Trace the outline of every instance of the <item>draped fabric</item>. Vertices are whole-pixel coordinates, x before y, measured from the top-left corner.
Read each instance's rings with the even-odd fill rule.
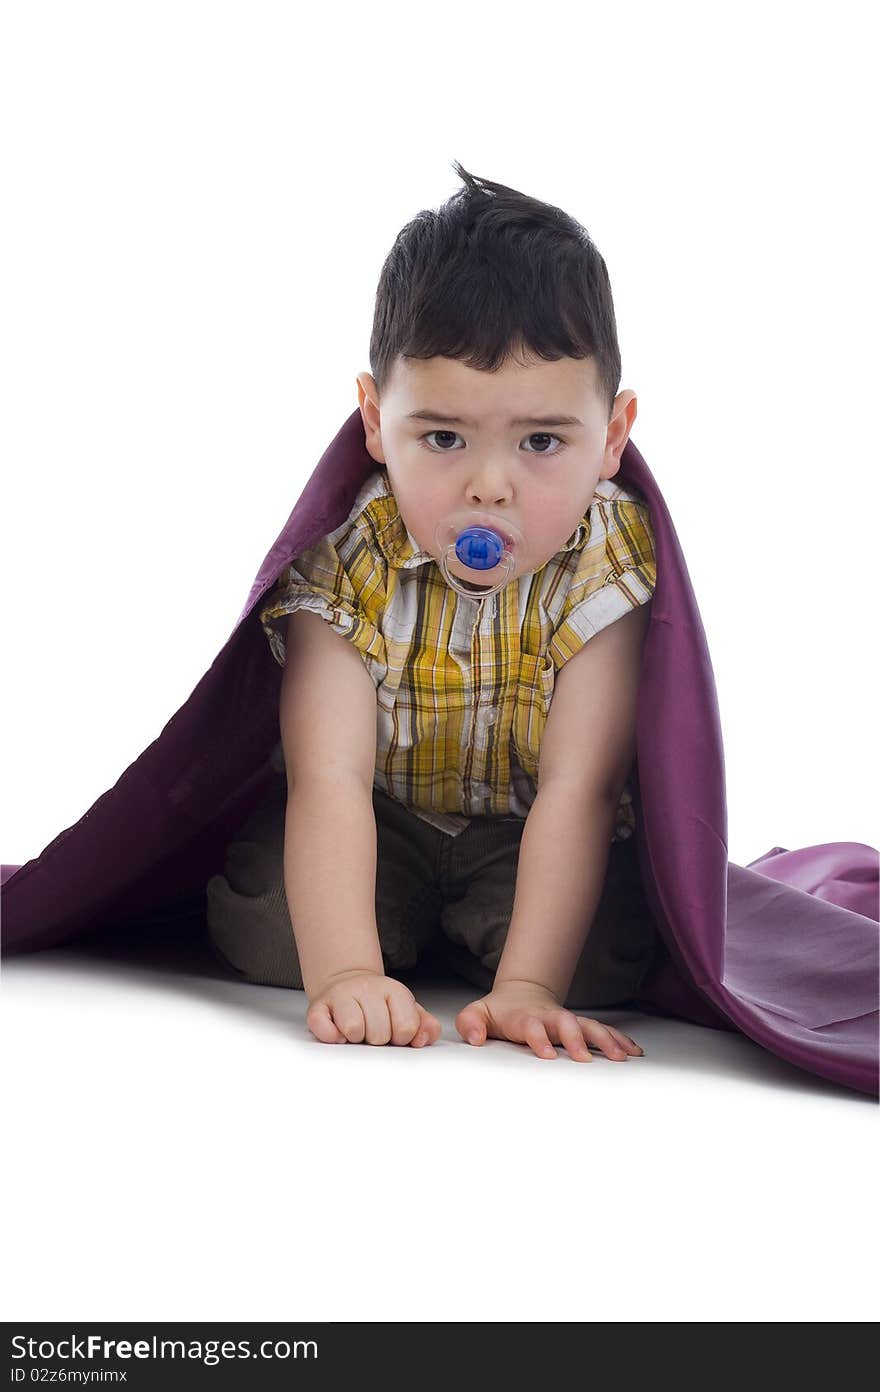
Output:
[[[724,760],[716,690],[705,632],[675,527],[659,487],[631,438],[613,482],[643,498],[649,512],[657,575],[642,661],[636,756],[632,784],[637,852],[645,889],[665,950],[637,997],[639,1008],[741,1033],[802,1069],[861,1092],[878,1095],[878,853],[869,845],[844,841],[791,850],[777,846],[746,867],[728,859]],[[227,640],[195,688],[153,741],[79,819],[24,865],[2,866],[2,950],[7,956],[73,942],[100,927],[123,934],[127,925],[166,919],[190,899],[197,903],[208,877],[222,871],[225,845],[277,775],[271,761],[278,744],[278,701],[281,673],[255,609],[293,560],[343,524],[375,464],[367,451],[359,410],[349,416],[322,456],[265,558]],[[553,665],[566,654],[558,643]]]

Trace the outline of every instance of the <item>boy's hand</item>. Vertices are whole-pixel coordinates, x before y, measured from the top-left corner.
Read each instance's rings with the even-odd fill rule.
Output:
[[[306,1018],[307,1026],[319,1042],[410,1045],[420,1047],[434,1042],[442,1032],[440,1022],[416,1002],[412,992],[401,982],[377,972],[350,971],[340,973],[329,979],[310,1000]]]
[[[551,992],[538,984],[524,981],[506,981],[493,987],[491,992],[465,1007],[455,1018],[456,1028],[466,1042],[481,1046],[487,1036],[527,1044],[541,1058],[557,1058],[551,1041],[564,1046],[575,1061],[593,1061],[585,1041],[589,1041],[610,1059],[625,1061],[628,1055],[640,1055],[644,1052],[629,1036],[612,1026],[607,1026],[592,1018],[576,1015],[563,1007]]]

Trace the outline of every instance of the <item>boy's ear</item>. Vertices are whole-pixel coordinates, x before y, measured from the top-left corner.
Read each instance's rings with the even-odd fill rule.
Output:
[[[628,389],[619,393],[615,399],[610,420],[606,432],[606,446],[600,478],[611,478],[618,472],[623,451],[637,415],[637,398],[635,392]]]
[[[365,403],[369,402],[378,412],[378,395],[375,382],[370,373],[365,371],[356,375],[356,385],[359,405],[363,411]]]
[[[382,466],[386,465],[380,430],[380,415],[375,381],[370,373],[362,372],[356,378],[359,406],[364,426],[366,448],[373,459]]]

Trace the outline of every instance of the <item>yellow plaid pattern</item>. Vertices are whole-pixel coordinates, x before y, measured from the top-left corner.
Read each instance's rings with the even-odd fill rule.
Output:
[[[473,816],[526,816],[536,793],[539,752],[557,670],[595,633],[653,595],[657,577],[648,506],[640,497],[608,480],[600,480],[589,508],[566,545],[541,568],[506,585],[493,599],[465,598],[447,586],[434,559],[418,547],[400,515],[386,470],[378,470],[364,483],[345,523],[298,557],[282,572],[258,614],[275,659],[284,666],[286,617],[302,607],[315,611],[359,649],[377,689],[377,739],[375,785],[444,832],[457,835]],[[620,800],[614,840],[626,839],[635,829],[631,790],[628,782]]]

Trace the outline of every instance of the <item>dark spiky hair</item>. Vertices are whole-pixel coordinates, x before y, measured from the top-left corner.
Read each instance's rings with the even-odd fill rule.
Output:
[[[400,230],[380,272],[370,344],[371,369],[380,398],[398,356],[419,360],[443,355],[479,370],[496,371],[508,358],[527,353],[554,362],[565,356],[596,359],[598,389],[607,402],[609,420],[621,377],[621,361],[607,265],[585,229],[564,211],[504,185],[469,174],[457,160],[452,166],[465,184],[437,210],[422,210]]]

